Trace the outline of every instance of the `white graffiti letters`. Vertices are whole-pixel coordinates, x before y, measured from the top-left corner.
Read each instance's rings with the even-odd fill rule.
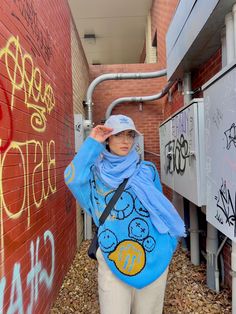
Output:
[[[50,291],[52,286],[54,276],[55,264],[55,250],[54,239],[53,235],[49,229],[44,232],[44,241],[40,243],[40,237],[37,237],[36,241],[31,241],[30,246],[30,253],[31,263],[30,269],[27,275],[27,288],[30,289],[30,300],[27,306],[27,314],[33,313],[33,309],[38,300],[39,294],[40,285],[45,284],[46,288]],[[25,313],[23,305],[23,290],[21,276],[21,263],[15,263],[14,265],[11,283],[11,289],[10,300],[9,305],[7,310],[7,314],[17,313],[21,314]],[[51,262],[50,273],[43,266],[42,260],[39,257],[41,251],[41,256],[50,251],[51,257]],[[0,282],[0,309],[3,309],[4,295],[6,283],[6,279],[7,278],[3,277]]]
[[[9,307],[7,311],[7,314],[11,314],[16,313],[23,314],[23,303],[22,290],[22,286],[20,274],[20,265],[19,263],[15,263],[13,272],[11,290],[10,303]]]
[[[4,300],[3,296],[4,298],[4,294],[6,283],[6,279],[7,278],[3,277],[0,282],[0,310],[3,309],[3,304]]]
[[[40,274],[40,283],[44,282],[46,285],[48,289],[50,289],[52,285],[54,273],[55,263],[55,258],[54,254],[52,254],[51,259],[51,269],[50,274],[49,276],[47,272],[44,268]],[[54,252],[54,241],[53,236],[50,231],[46,231],[44,234],[44,245],[46,245],[47,239],[48,238],[50,242],[52,248],[52,252]]]

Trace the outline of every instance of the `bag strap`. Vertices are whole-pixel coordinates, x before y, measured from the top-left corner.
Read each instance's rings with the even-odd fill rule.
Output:
[[[110,212],[113,207],[114,207],[120,196],[124,190],[125,187],[128,180],[128,178],[126,178],[119,186],[115,192],[113,196],[107,205],[105,209],[99,219],[99,225],[102,225],[106,219]]]

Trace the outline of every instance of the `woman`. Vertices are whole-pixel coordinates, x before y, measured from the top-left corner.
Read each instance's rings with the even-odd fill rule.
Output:
[[[113,115],[106,121],[105,125],[98,125],[92,130],[90,135],[85,141],[72,162],[67,168],[65,173],[66,183],[82,207],[93,217],[94,223],[98,226],[98,220],[115,191],[125,178],[129,178],[125,189],[104,223],[98,230],[98,236],[99,248],[97,252],[98,268],[98,277],[100,312],[104,314],[157,314],[162,313],[168,267],[177,244],[177,237],[186,235],[183,222],[172,205],[163,194],[161,185],[157,170],[151,162],[141,161],[135,149],[135,145],[140,135],[131,119],[123,115]]]

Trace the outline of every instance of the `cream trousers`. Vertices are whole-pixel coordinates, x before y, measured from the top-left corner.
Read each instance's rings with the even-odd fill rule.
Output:
[[[166,270],[157,280],[142,289],[137,289],[130,286],[126,284],[113,275],[111,271],[108,267],[102,255],[100,247],[97,252],[98,268],[98,285],[100,309],[100,314],[162,314],[163,310],[164,297],[167,277],[168,271],[168,267]]]

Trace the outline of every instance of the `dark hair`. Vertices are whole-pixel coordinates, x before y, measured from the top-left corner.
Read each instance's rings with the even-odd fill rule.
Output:
[[[106,150],[110,152],[110,148],[108,142],[108,138],[105,142],[105,146]]]

